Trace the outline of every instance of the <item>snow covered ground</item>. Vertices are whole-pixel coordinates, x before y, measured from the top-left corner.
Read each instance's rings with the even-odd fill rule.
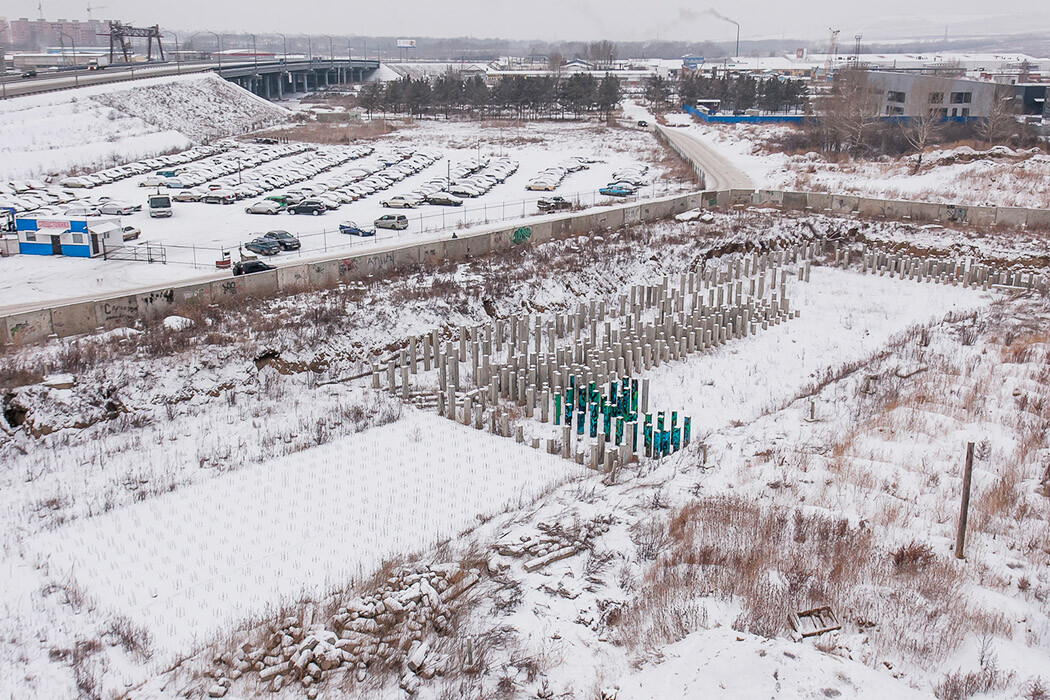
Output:
[[[258,614],[279,603],[303,595],[320,596],[333,587],[368,576],[386,557],[424,549],[476,522],[476,518],[524,505],[546,489],[577,474],[580,469],[557,458],[532,454],[526,447],[411,409],[403,420],[237,472],[40,535],[27,544],[27,557],[50,559],[52,575],[76,580],[96,603],[146,626],[162,645],[156,652],[171,655],[219,633],[242,618]]]
[[[187,318],[5,351],[0,429],[0,546],[0,682],[15,698],[126,694],[135,700],[202,696],[229,664],[215,661],[253,630],[272,635],[274,620],[316,608],[337,610],[344,592],[385,594],[389,579],[368,577],[384,560],[403,560],[411,572],[425,562],[470,561],[481,579],[429,643],[455,663],[442,677],[381,668],[334,669],[310,689],[295,682],[266,695],[289,700],[320,689],[319,697],[404,698],[397,681],[413,677],[420,700],[460,697],[731,698],[1035,698],[1050,684],[1046,496],[1040,478],[1050,453],[1049,308],[1045,296],[989,293],[814,265],[811,283],[788,280],[789,302],[802,316],[649,373],[652,406],[682,411],[694,419],[693,444],[674,457],[601,474],[376,395],[361,371],[399,350],[405,336],[478,324],[520,313],[562,310],[593,299],[614,299],[627,287],[717,263],[708,254],[782,245],[821,235],[910,246],[956,260],[981,255],[1004,265],[1037,265],[1046,240],[749,209],[580,237],[372,284],[184,312]],[[499,128],[449,124],[395,131],[384,148],[419,141],[463,159],[477,150],[498,155]],[[544,143],[638,159],[642,148],[626,130],[573,133],[568,127],[546,141],[505,142],[537,168],[550,157]],[[576,554],[535,571],[493,546],[543,532],[575,533],[592,522],[603,525]],[[967,560],[951,556],[963,445],[977,443]],[[843,629],[803,641],[792,639],[786,614],[818,604],[833,606]],[[220,216],[236,231],[240,206],[186,205],[172,221]],[[259,696],[258,668],[234,676],[226,698]],[[32,373],[53,366],[72,375],[70,389],[47,387]],[[540,425],[515,415],[531,438]]]
[[[192,144],[238,134],[276,122],[284,118],[286,111],[212,74],[154,78],[9,99],[0,104],[0,180],[16,180],[75,172],[88,172],[147,157],[187,148]]]
[[[676,114],[672,122],[708,143],[754,180],[758,187],[796,191],[817,191],[885,198],[976,205],[1039,208],[1050,206],[1050,156],[1037,149],[1015,151],[1002,145],[982,152],[966,146],[949,149],[933,149],[923,155],[922,166],[916,173],[914,155],[897,159],[887,157],[875,160],[847,159],[837,163],[827,161],[817,153],[786,155],[767,145],[766,140],[791,127],[737,124],[715,125],[697,124]]]

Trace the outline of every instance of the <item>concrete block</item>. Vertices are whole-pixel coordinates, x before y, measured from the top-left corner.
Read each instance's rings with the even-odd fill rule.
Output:
[[[304,264],[280,267],[277,270],[278,285],[281,290],[289,292],[304,291],[310,288],[310,282],[308,272],[308,265]]]
[[[1025,227],[1028,223],[1030,213],[1034,211],[1040,211],[1013,207],[1000,207],[992,209],[995,212],[994,219],[991,224],[1004,225],[1016,228]]]
[[[942,219],[942,213],[943,205],[934,203],[916,202],[911,202],[911,216],[914,221],[927,222],[938,221]]]
[[[271,295],[278,291],[279,287],[277,274],[277,270],[269,270],[242,276],[241,281],[243,292],[258,297],[263,297]]]
[[[365,276],[366,273],[362,272],[358,275],[354,275],[358,267],[358,260],[353,257],[335,261],[327,261],[308,263],[306,266],[309,285],[312,289],[322,289],[336,286],[342,277],[351,278],[357,276]]]
[[[733,189],[729,191],[730,193],[730,205],[746,205],[751,203],[754,190],[744,189]]]
[[[811,192],[807,194],[807,205],[812,211],[821,212],[830,211],[832,208],[832,195],[828,193],[817,193]]]
[[[938,219],[945,222],[956,223],[964,223],[968,221],[968,207],[954,204],[943,204],[938,206]]]
[[[50,310],[44,310],[25,312],[11,315],[6,318],[6,331],[9,342],[17,345],[37,342],[45,339],[53,333]]]
[[[112,328],[120,326],[132,326],[140,318],[138,300],[138,295],[130,295],[96,302],[96,324],[108,328]]]
[[[885,209],[885,200],[873,198],[860,197],[857,201],[857,209],[858,213],[864,216],[880,218],[884,218],[886,214]]]
[[[970,206],[968,212],[967,221],[972,224],[985,227],[991,227],[997,223],[997,208],[984,206]],[[1020,222],[1016,225],[1022,227],[1026,219],[1026,210],[1022,209],[1016,209],[1020,214]]]
[[[1050,209],[1029,209],[1027,212],[1027,226],[1029,229],[1044,230],[1050,229]]]
[[[588,233],[593,230],[593,222],[594,216],[591,214],[586,214],[582,215],[574,216],[569,220],[569,229],[570,233],[578,235],[579,234]]]
[[[839,213],[851,213],[857,211],[860,197],[849,195],[835,195],[831,197],[830,208],[832,212]]]
[[[808,205],[808,197],[807,193],[801,192],[783,192],[781,204],[784,208],[798,210],[804,210]]]
[[[540,244],[548,242],[553,239],[553,227],[551,222],[538,222],[531,225],[532,233],[530,240],[533,244]]]
[[[90,332],[98,327],[95,302],[83,302],[81,303],[73,304],[56,307],[51,310],[51,321],[52,329],[58,337],[63,338]]]
[[[490,249],[491,233],[473,236],[463,236],[456,239],[448,239],[444,241],[445,259],[452,261],[461,261],[487,254]],[[531,226],[518,227],[523,230],[522,236],[522,243],[527,242],[531,236]]]
[[[170,288],[143,293],[136,295],[137,299],[138,313],[141,318],[155,318],[167,315],[178,302],[175,288]]]
[[[755,192],[752,202],[759,205],[782,205],[784,200],[784,192],[777,190],[770,190],[760,189]]]

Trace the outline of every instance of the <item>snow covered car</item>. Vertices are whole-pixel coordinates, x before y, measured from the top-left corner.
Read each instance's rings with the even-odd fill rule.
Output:
[[[438,192],[426,196],[425,201],[430,204],[444,206],[460,206],[463,204],[463,200],[448,193],[442,192]]]
[[[406,230],[409,226],[409,222],[407,216],[400,214],[401,215],[388,214],[380,217],[374,221],[375,227],[397,230]]]
[[[537,201],[537,207],[542,211],[552,211],[564,209],[569,209],[573,206],[572,203],[559,196],[554,196],[552,197],[543,198]]]
[[[116,201],[107,201],[98,207],[100,213],[106,215],[126,216],[141,210],[141,205],[132,205],[127,203]]]
[[[398,195],[386,200],[380,202],[383,207],[392,208],[412,208],[416,206],[415,200],[403,195]]]
[[[261,200],[251,204],[245,208],[245,213],[252,214],[277,215],[282,209],[282,205],[275,201],[269,200]]]

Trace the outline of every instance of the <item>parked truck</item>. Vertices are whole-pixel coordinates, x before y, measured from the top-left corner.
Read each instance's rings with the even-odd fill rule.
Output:
[[[171,196],[167,194],[154,193],[150,195],[148,199],[148,204],[149,214],[151,218],[169,217],[173,215]]]

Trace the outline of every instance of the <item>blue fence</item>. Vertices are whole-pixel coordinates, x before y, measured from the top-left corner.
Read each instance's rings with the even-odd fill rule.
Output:
[[[724,124],[741,123],[759,124],[766,123],[788,123],[798,124],[808,119],[814,122],[819,122],[819,118],[808,115],[789,115],[783,114],[761,115],[750,115],[708,114],[688,104],[682,104],[682,110],[698,119],[704,123],[720,123]],[[940,120],[946,123],[958,123],[963,124],[983,120],[983,117],[969,116],[945,116]],[[880,116],[879,120],[884,122],[908,124],[916,117],[900,116]]]
[[[771,123],[800,123],[807,117],[803,115],[739,115],[721,114],[709,115],[689,105],[683,105],[682,110],[688,113],[705,123],[748,123],[752,124]]]

